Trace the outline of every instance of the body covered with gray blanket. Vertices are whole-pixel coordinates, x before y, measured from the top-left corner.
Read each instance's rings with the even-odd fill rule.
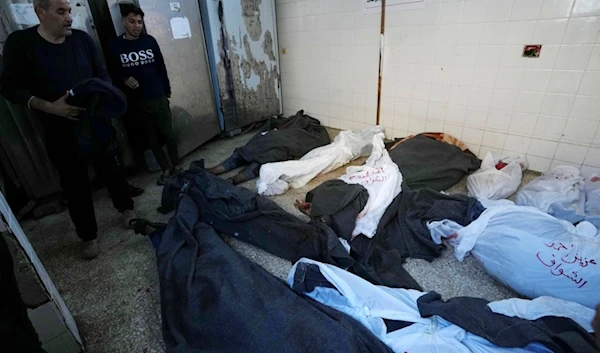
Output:
[[[460,181],[465,175],[478,169],[481,163],[479,159],[468,150],[464,151],[460,148],[454,145],[431,138],[424,135],[418,135],[401,142],[389,152],[392,159],[399,167],[405,181],[412,189],[430,188],[439,191],[446,190]]]
[[[316,352],[387,353],[392,351],[359,322],[345,314],[292,291],[286,284],[229,247],[208,224],[202,222],[200,204],[191,195],[184,195],[179,199],[177,211],[164,231],[157,249],[157,259],[161,297],[162,329],[167,353],[211,352],[215,353],[236,352],[284,352],[293,353]]]
[[[306,115],[302,110],[288,118],[280,118],[276,120],[270,120],[244,146],[235,149],[231,156],[217,166],[211,169],[210,172],[217,175],[227,172],[239,167],[246,166],[231,180],[236,184],[258,177],[261,164],[297,159],[314,149],[330,143],[330,138],[327,131],[318,120]]]

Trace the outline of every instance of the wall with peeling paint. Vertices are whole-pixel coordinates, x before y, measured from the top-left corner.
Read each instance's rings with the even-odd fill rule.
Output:
[[[276,38],[277,32],[275,18],[275,7],[274,0],[229,0],[223,2],[225,28],[228,54],[231,62],[234,92],[237,109],[237,126],[247,125],[255,121],[263,120],[273,115],[281,113],[281,97],[277,42]],[[228,97],[226,79],[225,63],[223,61],[223,44],[221,38],[221,24],[218,18],[218,1],[208,1],[207,6],[209,13],[211,33],[221,96],[223,100]]]

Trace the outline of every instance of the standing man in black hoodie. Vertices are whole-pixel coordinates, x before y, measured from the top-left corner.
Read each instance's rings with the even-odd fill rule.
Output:
[[[139,7],[129,6],[122,10],[122,20],[125,30],[124,34],[116,38],[110,43],[109,68],[114,81],[123,88],[128,97],[129,111],[128,118],[133,120],[134,125],[141,136],[148,144],[163,172],[156,184],[163,185],[165,181],[174,171],[174,167],[179,159],[176,142],[171,123],[171,113],[168,100],[171,96],[171,89],[163,57],[155,38],[143,32],[143,23],[144,13]],[[165,140],[170,160],[161,148],[161,138]]]
[[[98,229],[95,216],[91,185],[88,174],[88,162],[93,161],[97,171],[104,179],[112,196],[114,206],[122,215],[122,220],[126,226],[136,216],[133,211],[134,203],[129,194],[129,188],[123,168],[118,163],[114,155],[99,153],[88,155],[81,151],[76,130],[77,122],[84,109],[67,104],[68,91],[82,81],[93,78],[97,78],[110,83],[110,78],[91,37],[84,32],[72,28],[71,6],[69,0],[34,0],[34,8],[40,22],[39,26],[14,32],[8,37],[4,49],[3,57],[4,69],[0,76],[0,93],[12,103],[26,105],[36,112],[44,128],[48,157],[58,172],[70,215],[78,236],[83,240],[83,256],[91,260],[100,253],[97,238]]]

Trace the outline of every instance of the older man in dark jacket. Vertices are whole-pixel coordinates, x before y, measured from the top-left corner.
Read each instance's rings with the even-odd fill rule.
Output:
[[[86,108],[68,104],[69,91],[79,83],[87,79],[96,78],[110,82],[110,78],[100,58],[93,40],[84,32],[72,29],[71,6],[67,0],[35,0],[33,4],[41,25],[12,33],[7,40],[4,49],[4,69],[0,78],[0,93],[12,103],[25,105],[36,111],[45,131],[46,145],[49,158],[58,171],[62,188],[68,203],[69,212],[79,237],[83,240],[83,255],[89,259],[96,257],[99,252],[97,237],[97,227],[87,165],[91,158],[98,172],[105,180],[112,197],[114,206],[121,213],[125,224],[135,217],[133,201],[130,196],[124,170],[120,167],[114,154],[98,150],[93,152],[82,150],[80,143],[81,119]]]

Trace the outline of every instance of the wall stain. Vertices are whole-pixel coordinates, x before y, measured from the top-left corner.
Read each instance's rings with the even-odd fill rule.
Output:
[[[246,27],[248,33],[253,41],[258,41],[262,34],[262,27],[260,19],[260,5],[263,0],[240,0],[241,5],[242,9],[242,13]]]
[[[258,120],[262,120],[280,112],[280,106],[277,87],[279,81],[278,67],[274,55],[272,61],[267,62],[257,60],[252,52],[250,44],[250,39],[248,35],[244,35],[243,38],[245,57],[241,57],[236,50],[230,50],[229,55],[231,63],[235,96],[237,104],[238,120],[238,125],[243,126]],[[226,98],[228,95],[227,91],[225,65],[221,59],[217,65],[218,78],[221,97]],[[246,80],[250,79],[253,75],[258,76],[258,83],[256,87],[251,88],[246,85]],[[272,43],[271,39],[271,47],[267,49],[264,44],[262,49],[273,52]],[[228,37],[228,41],[231,41],[229,33],[225,33]]]
[[[271,61],[276,61],[273,50],[273,39],[270,31],[268,30],[267,29],[264,35],[263,48],[264,53],[268,56]]]

